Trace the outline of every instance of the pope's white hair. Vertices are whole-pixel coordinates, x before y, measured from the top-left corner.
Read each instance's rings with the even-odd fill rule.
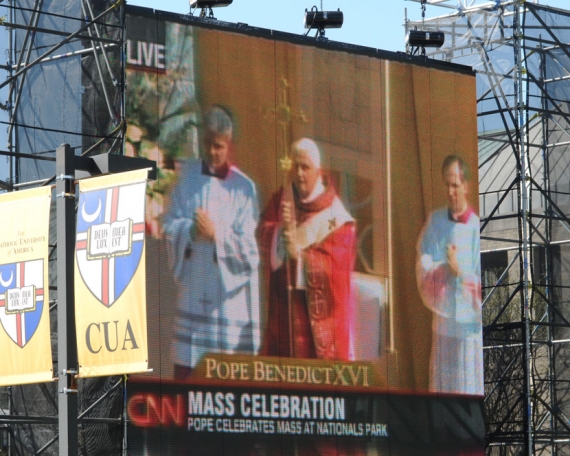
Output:
[[[293,155],[305,154],[312,162],[316,168],[321,169],[321,154],[319,149],[316,143],[312,140],[308,138],[302,138],[292,143],[292,151]]]

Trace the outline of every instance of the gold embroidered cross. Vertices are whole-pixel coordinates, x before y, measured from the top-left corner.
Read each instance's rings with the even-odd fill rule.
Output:
[[[264,113],[264,117],[271,112],[274,116],[279,126],[279,138],[278,142],[282,152],[280,160],[281,170],[287,174],[292,168],[292,160],[289,153],[289,149],[292,141],[292,127],[293,121],[299,121],[303,123],[307,123],[308,119],[305,113],[301,110],[297,113],[293,111],[291,104],[290,85],[285,77],[281,75],[280,82],[280,88],[278,91],[278,103],[274,109],[268,110]]]
[[[281,144],[283,148],[281,163],[283,171],[289,171],[291,164],[289,160],[289,148],[292,140],[291,135],[292,123],[293,119],[298,119],[304,123],[308,122],[305,113],[301,110],[297,115],[292,112],[290,97],[290,85],[286,78],[282,76],[280,81],[281,85],[281,89],[279,92],[279,103],[276,108],[275,112],[277,121],[281,128]]]

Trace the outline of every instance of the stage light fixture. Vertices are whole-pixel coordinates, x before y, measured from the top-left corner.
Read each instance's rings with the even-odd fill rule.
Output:
[[[189,0],[191,8],[200,8],[204,9],[206,8],[225,7],[229,6],[234,0]]]
[[[445,38],[444,32],[440,31],[409,30],[406,36],[406,41],[405,39],[406,46],[424,48],[428,47],[437,48],[441,47],[444,44]]]
[[[305,9],[304,26],[307,30],[306,35],[313,29],[317,29],[317,35],[324,37],[324,30],[330,28],[341,28],[344,20],[343,13],[339,8],[337,11],[319,11],[316,6],[313,6],[311,10]]]
[[[193,11],[198,8],[202,9],[201,10],[200,17],[203,18],[209,17],[211,19],[215,19],[212,8],[223,7],[229,6],[234,0],[189,0],[190,8],[190,15],[193,15]],[[206,15],[208,11],[208,16]]]

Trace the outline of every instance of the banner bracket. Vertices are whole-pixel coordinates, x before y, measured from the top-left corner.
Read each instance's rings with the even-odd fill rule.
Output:
[[[77,393],[77,389],[63,388],[64,389],[60,389],[59,392],[61,394],[69,394],[73,393],[75,394]]]
[[[75,198],[75,194],[73,193],[69,193],[63,192],[61,193],[56,195],[56,198]]]
[[[62,375],[75,375],[79,372],[75,369],[63,369],[62,371]]]
[[[88,157],[74,156],[74,174],[76,179],[80,179],[108,174],[112,174],[141,169],[148,169],[148,179],[152,180],[156,180],[158,176],[157,166],[156,161],[154,161],[138,157],[131,157],[113,154],[101,154]]]

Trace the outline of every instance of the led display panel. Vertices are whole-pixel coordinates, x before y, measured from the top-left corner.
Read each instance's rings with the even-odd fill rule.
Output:
[[[149,365],[154,371],[130,377],[127,398],[129,452],[134,455],[482,455],[484,451],[483,392],[475,78],[470,68],[398,54],[196,18],[171,15],[140,8],[127,9],[127,155],[157,160],[159,177],[148,185],[146,222]]]

